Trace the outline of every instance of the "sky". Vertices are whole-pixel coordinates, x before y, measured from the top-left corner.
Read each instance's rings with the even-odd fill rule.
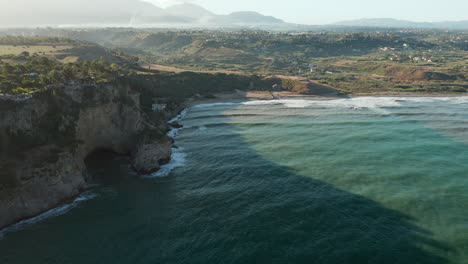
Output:
[[[226,14],[236,11],[256,11],[266,15],[271,15],[292,23],[309,24],[323,24],[346,20],[365,18],[392,18],[423,22],[449,21],[468,20],[468,0],[353,0],[268,0],[236,0],[232,1],[220,0],[144,0],[153,3],[159,6],[163,7],[182,2],[190,2],[201,5],[209,10],[219,14]]]

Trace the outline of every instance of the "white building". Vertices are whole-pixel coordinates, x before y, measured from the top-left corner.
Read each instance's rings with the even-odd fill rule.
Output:
[[[152,106],[152,110],[155,111],[164,111],[166,109],[167,105],[168,104],[153,104]]]

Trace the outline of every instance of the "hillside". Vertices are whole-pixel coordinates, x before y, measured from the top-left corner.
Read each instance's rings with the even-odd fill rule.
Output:
[[[117,49],[140,58],[141,63],[169,66],[187,70],[209,72],[238,72],[246,74],[300,76],[349,93],[418,93],[422,92],[447,93],[456,93],[468,91],[466,60],[468,33],[437,30],[367,30],[363,32],[348,31],[340,32],[329,31],[317,32],[281,34],[261,31],[227,31],[151,30],[95,29],[77,31],[69,30],[38,30],[39,34],[51,35],[96,42],[109,48]]]
[[[127,58],[129,53],[132,62],[139,61],[139,65],[158,65],[169,66],[190,71],[236,73],[250,75],[254,74],[266,76],[273,75],[300,76],[318,83],[335,88],[344,92],[356,94],[379,93],[462,93],[468,91],[467,79],[468,73],[466,63],[468,59],[466,42],[468,38],[467,33],[432,30],[368,30],[364,32],[319,32],[280,34],[261,31],[197,31],[181,30],[175,31],[156,29],[141,30],[115,29],[66,30],[60,29],[38,29],[30,32],[34,34],[47,35],[79,40],[83,43],[94,42],[116,51],[108,50],[112,56]],[[102,50],[98,45],[95,49]],[[26,34],[23,29],[20,34]]]
[[[405,20],[401,20],[390,18],[372,18],[370,19],[362,19],[343,21],[338,22],[333,24],[334,25],[356,27],[371,27],[394,28],[429,28],[452,29],[468,29],[468,21],[457,21],[435,22],[417,22]]]
[[[109,63],[113,63],[124,66],[130,66],[135,65],[138,61],[137,57],[128,55],[121,52],[117,52],[90,42],[78,41],[65,38],[49,37],[19,37],[10,36],[6,37],[0,37],[0,63],[21,64],[31,58],[44,57],[64,63],[72,63],[82,61],[91,61],[101,58]]]

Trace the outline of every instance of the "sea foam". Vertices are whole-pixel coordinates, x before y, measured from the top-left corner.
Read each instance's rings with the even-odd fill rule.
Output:
[[[317,106],[329,108],[343,108],[355,110],[362,110],[366,109],[374,111],[383,114],[389,114],[389,112],[383,108],[387,107],[391,107],[400,106],[399,98],[389,97],[358,97],[354,98],[345,98],[325,100],[309,99],[282,99],[278,100],[258,101],[252,101],[244,102],[243,105],[253,106],[254,105],[282,105],[288,108],[305,108],[313,106]]]
[[[187,115],[188,111],[188,109],[184,109],[184,110],[180,112],[177,116],[172,119],[168,121],[170,123],[182,120]]]
[[[241,102],[221,102],[195,105],[191,109],[207,108],[229,106],[279,105],[289,108],[305,108],[313,106],[317,106],[329,108],[338,108],[349,109],[355,111],[372,111],[382,115],[388,115],[392,113],[386,108],[393,107],[401,107],[403,102],[418,102],[425,103],[441,101],[446,101],[452,104],[464,104],[468,103],[468,97],[463,97],[365,97],[343,98],[325,100],[309,99],[290,99],[268,100],[256,100]],[[146,177],[162,177],[167,176],[176,168],[184,166],[186,161],[186,155],[181,148],[174,148],[170,163],[163,165],[159,171]],[[168,123],[184,120],[189,110],[190,109],[186,109]],[[168,132],[168,136],[175,138],[183,128],[175,128]],[[207,130],[206,126],[198,126],[198,130]]]
[[[183,152],[183,148],[173,148],[172,150],[171,161],[167,164],[163,165],[158,171],[152,174],[145,176],[146,178],[165,177],[167,176],[176,168],[184,166],[186,161],[186,153]]]
[[[217,102],[219,103],[214,103],[200,104],[192,106],[192,108],[205,108],[221,106],[236,106],[244,104],[245,103],[239,102]]]
[[[184,166],[186,159],[186,155],[183,151],[183,148],[172,148],[172,152],[171,159],[169,163],[161,166],[161,168],[156,172],[152,174],[144,176],[146,178],[164,177],[167,176],[176,168]],[[185,118],[188,112],[188,109],[184,109],[181,113],[169,121],[168,123],[176,122],[180,121]],[[183,127],[179,128],[173,128],[166,134],[172,138],[176,138]]]
[[[60,206],[49,210],[35,217],[21,221],[4,229],[0,230],[0,240],[8,233],[13,232],[24,229],[35,224],[43,221],[49,218],[59,216],[65,214],[71,210],[77,207],[79,204],[89,200],[93,199],[98,196],[91,191],[88,191],[83,193],[78,197],[71,203]]]

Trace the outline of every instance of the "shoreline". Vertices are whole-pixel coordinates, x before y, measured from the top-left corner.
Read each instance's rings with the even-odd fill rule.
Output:
[[[186,154],[183,150],[183,148],[178,147],[175,143],[175,138],[177,137],[179,129],[180,131],[184,127],[175,127],[170,124],[181,121],[185,116],[189,107],[184,107],[174,116],[170,119],[165,122],[170,126],[170,130],[166,134],[172,141],[171,155],[169,161],[165,164],[161,166],[158,170],[152,173],[145,175],[143,174],[138,176],[149,179],[154,178],[158,178],[165,177],[169,176],[172,171],[177,168],[185,165],[186,159]]]
[[[348,96],[330,95],[307,95],[289,92],[250,91],[246,92],[236,90],[237,92],[214,94],[215,98],[210,99],[196,98],[190,98],[183,104],[183,108],[171,119],[166,121],[168,124],[172,122],[177,122],[183,119],[188,109],[201,104],[226,103],[239,103],[252,101],[289,100],[307,100],[316,101],[360,98],[364,97],[409,98],[432,98],[455,97],[468,97],[468,94],[432,94],[428,93],[416,94],[360,94]],[[79,203],[89,199],[79,199],[90,190],[88,185],[83,191],[76,195],[62,201],[53,207],[32,217],[22,219],[10,225],[4,226],[0,228],[0,240],[8,233],[16,231],[28,226],[42,221],[48,218],[58,216],[66,213],[74,208]],[[137,175],[147,179],[163,177],[167,177],[173,170],[184,165],[186,156],[182,149],[180,149],[172,142],[172,152],[170,161],[162,166],[159,170],[146,175],[142,174]],[[177,133],[181,128],[177,128],[171,127],[167,134],[173,140],[177,137]]]
[[[97,195],[90,193],[93,185],[87,184],[78,193],[64,199],[47,209],[28,217],[22,218],[8,225],[0,226],[0,240],[4,238],[8,233],[18,231],[47,219],[65,214],[72,210],[81,203],[95,198]],[[180,130],[169,125],[171,122],[182,119],[188,107],[182,104],[181,106],[181,110],[175,114],[173,113],[164,121],[171,128],[166,135],[172,140],[171,147],[171,153],[170,160],[166,163],[162,164],[158,170],[148,174],[138,173],[134,167],[133,170],[138,177],[149,179],[168,176],[172,170],[185,164],[185,153],[176,146],[174,142],[174,135],[170,132],[175,132]],[[120,155],[123,156],[128,157],[128,155]]]
[[[230,93],[222,93],[214,94],[215,98],[206,99],[202,98],[190,98],[186,103],[186,108],[190,108],[197,105],[203,104],[207,104],[229,102],[237,103],[249,101],[274,100],[326,100],[347,99],[367,97],[384,97],[389,98],[393,97],[398,98],[419,98],[417,97],[426,98],[460,97],[468,97],[468,93],[458,94],[449,93],[445,94],[441,93],[422,93],[400,94],[402,93],[394,94],[390,93],[374,94],[363,94],[341,95],[308,95],[290,92],[279,92],[257,91],[238,91]]]
[[[75,196],[68,198],[47,210],[37,214],[31,217],[21,219],[14,223],[0,228],[0,240],[2,239],[9,233],[18,231],[41,222],[50,218],[66,214],[75,208],[80,204],[87,201],[94,199],[97,195],[92,192],[93,189],[87,188]]]

